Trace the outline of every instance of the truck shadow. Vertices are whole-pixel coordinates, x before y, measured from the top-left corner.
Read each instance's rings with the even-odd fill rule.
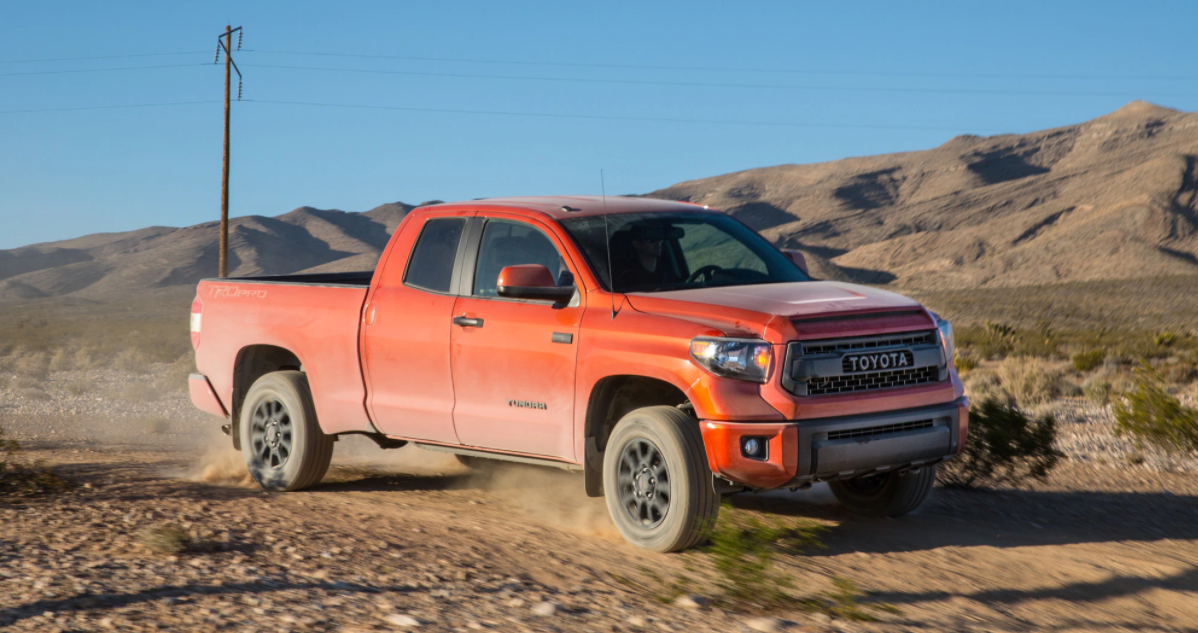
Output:
[[[958,490],[937,488],[925,504],[910,515],[894,518],[870,518],[850,514],[830,501],[830,493],[815,490],[796,494],[777,493],[732,496],[732,506],[776,515],[827,520],[837,523],[823,535],[824,548],[809,552],[813,556],[832,556],[854,552],[879,553],[918,551],[953,546],[974,546],[1013,547],[1117,541],[1198,540],[1198,497],[1165,492],[1151,493],[1078,491]]]

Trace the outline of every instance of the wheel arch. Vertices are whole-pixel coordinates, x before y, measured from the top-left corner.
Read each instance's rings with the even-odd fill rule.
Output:
[[[247,346],[239,350],[234,364],[233,379],[233,388],[230,411],[231,434],[235,450],[241,450],[240,430],[240,408],[250,388],[261,377],[272,372],[286,370],[302,370],[303,364],[296,354],[285,348],[272,345],[259,344]]]
[[[584,429],[584,479],[587,496],[598,497],[603,495],[602,473],[604,453],[607,441],[619,420],[633,410],[644,407],[661,405],[678,407],[693,415],[694,406],[683,390],[668,381],[643,375],[626,374],[603,377],[594,385],[588,400]]]

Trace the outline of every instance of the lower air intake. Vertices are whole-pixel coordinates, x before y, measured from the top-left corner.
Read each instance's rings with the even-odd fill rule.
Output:
[[[929,420],[915,421],[893,424],[862,428],[833,431],[828,433],[828,440],[848,439],[889,435],[903,432],[933,427],[933,420]]]

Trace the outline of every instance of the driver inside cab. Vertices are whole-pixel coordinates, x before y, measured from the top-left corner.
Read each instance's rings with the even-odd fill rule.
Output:
[[[683,235],[683,229],[671,225],[655,224],[635,224],[625,230],[618,231],[612,240],[612,248],[613,260],[617,261],[616,287],[620,289],[633,289],[680,283],[684,280],[663,256],[667,239],[677,239]]]

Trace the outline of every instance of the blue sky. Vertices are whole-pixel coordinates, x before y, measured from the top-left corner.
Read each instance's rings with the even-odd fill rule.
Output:
[[[0,248],[154,225],[183,226],[219,218],[223,67],[211,66],[216,35],[228,23],[245,26],[244,50],[234,55],[245,76],[243,102],[234,104],[231,215],[277,215],[302,205],[362,212],[384,202],[564,193],[598,193],[603,168],[609,194],[647,192],[676,182],[755,167],[933,147],[958,134],[1024,132],[1088,120],[1138,98],[1184,110],[1198,110],[1198,70],[1193,65],[1193,25],[1198,22],[1198,3],[1027,2],[849,3],[753,2],[623,3],[307,2],[5,2],[0,50]],[[186,105],[32,112],[36,110],[190,102]],[[331,107],[268,102],[323,103],[413,110]],[[187,53],[104,59],[100,56]],[[14,63],[76,57],[92,59]]]

